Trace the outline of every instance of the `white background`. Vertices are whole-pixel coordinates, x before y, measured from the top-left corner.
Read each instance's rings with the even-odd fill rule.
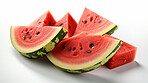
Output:
[[[0,83],[148,83],[148,48],[147,50],[148,44],[148,7],[148,2],[145,0],[71,0],[73,1],[67,0],[33,0],[35,1],[27,0],[22,1],[20,0],[1,0],[0,3],[0,60]],[[97,13],[110,20],[119,26],[119,29],[112,35],[127,42],[137,47],[138,49],[135,61],[126,65],[116,68],[111,70],[103,66],[93,71],[87,73],[81,74],[70,74],[62,71],[54,66],[46,59],[30,59],[26,58],[21,55],[15,50],[11,44],[10,39],[10,26],[27,25],[38,17],[42,14],[48,10],[52,13],[56,20],[58,20],[68,12],[75,18],[77,22],[78,22],[81,15],[85,7]]]

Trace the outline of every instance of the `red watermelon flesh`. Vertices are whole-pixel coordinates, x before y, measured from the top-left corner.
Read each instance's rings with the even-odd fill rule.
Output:
[[[119,49],[111,59],[105,64],[108,68],[112,69],[120,66],[128,63],[134,61],[137,49],[137,48],[123,41],[122,40],[122,44],[120,48]],[[106,34],[103,36],[115,39],[118,39],[114,37]]]
[[[19,45],[21,45],[23,47],[27,48],[36,47],[34,46],[38,45],[44,41],[51,35],[53,34],[56,29],[57,28],[47,27],[39,27],[27,26],[29,27],[24,26],[17,26],[18,28],[14,28],[17,30],[13,30],[16,32],[14,32],[15,34],[15,38]],[[26,36],[27,31],[28,33]],[[20,28],[18,27],[22,27]],[[20,32],[22,33],[19,33]]]
[[[63,18],[53,25],[56,26],[61,26],[68,30],[68,35],[67,33],[66,38],[68,36],[69,37],[73,36],[74,33],[77,25],[76,21],[74,19],[70,14],[71,13],[67,13]]]
[[[79,21],[75,32],[74,35],[77,34],[78,34],[85,31],[88,33],[97,34],[102,35],[106,33],[111,31],[112,33],[118,28],[115,24],[103,17],[90,10],[86,8],[85,8],[81,17]]]
[[[26,26],[13,26],[11,29],[11,31],[14,33],[11,33],[12,37],[11,40],[12,38],[13,43],[15,46],[15,48],[21,48],[26,50],[21,51],[19,52],[27,51],[31,51],[35,49],[33,48],[36,48],[42,45],[43,44],[49,43],[47,42],[51,40],[48,38],[53,38],[51,37],[61,29],[57,27],[43,26],[45,27]]]
[[[51,26],[55,24],[56,22],[54,18],[50,12],[51,11],[48,11],[46,12],[38,18],[32,22],[29,26]]]

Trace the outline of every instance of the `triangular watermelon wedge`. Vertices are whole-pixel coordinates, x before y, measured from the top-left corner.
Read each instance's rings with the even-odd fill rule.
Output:
[[[49,54],[47,54],[48,59],[55,65],[60,68],[68,72],[75,73],[82,73],[90,71],[97,68],[102,65],[106,63],[116,52],[118,50],[122,43],[120,40],[113,39],[105,37],[98,35],[89,35],[85,33],[83,33],[71,37],[61,41]]]
[[[120,66],[131,62],[134,61],[136,54],[137,48],[136,47],[129,44],[121,40],[122,42],[122,44],[120,48],[119,49],[111,59],[105,64],[108,68],[112,69]],[[104,36],[109,38],[116,39],[118,39],[114,37],[107,34],[104,35]]]
[[[54,18],[50,12],[51,11],[48,11],[46,12],[35,20],[31,23],[30,24],[29,26],[51,26],[55,24],[56,22]]]
[[[74,33],[77,25],[76,21],[74,19],[70,14],[71,13],[67,13],[65,16],[56,23],[55,22],[54,26],[61,26],[68,30],[68,34],[64,37],[69,37],[73,36]]]
[[[118,28],[117,25],[116,25],[112,22],[101,16],[90,10],[86,8],[85,8],[81,17],[79,21],[76,29],[74,35],[77,34],[81,33],[82,32],[86,32],[90,34],[95,34],[102,35],[106,33],[109,34],[111,34]]]

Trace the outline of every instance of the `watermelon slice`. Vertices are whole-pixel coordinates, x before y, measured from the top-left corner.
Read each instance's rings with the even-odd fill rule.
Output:
[[[29,26],[51,26],[55,24],[56,22],[54,18],[50,12],[51,11],[48,11],[46,12],[38,18],[31,23],[30,24]]]
[[[71,13],[67,13],[63,18],[56,23],[55,24],[54,26],[61,26],[68,30],[68,34],[64,37],[69,37],[73,36],[74,33],[77,25],[76,21],[74,19],[70,14]]]
[[[66,34],[67,32],[67,30],[61,27],[54,27],[46,26],[42,27],[28,26],[12,26],[10,31],[10,35],[12,44],[16,50],[23,54],[24,55],[29,58],[37,58],[47,54],[49,52],[53,49],[54,49],[57,44],[61,41]]]
[[[85,8],[81,17],[79,21],[76,29],[74,35],[77,34],[78,34],[85,31],[90,34],[95,34],[102,35],[106,33],[109,34],[111,34],[118,28],[117,25],[116,25],[110,21],[105,18],[104,18],[101,16],[90,10],[86,8]]]
[[[134,61],[137,49],[137,48],[123,41],[122,40],[122,44],[120,48],[119,49],[111,59],[105,64],[108,68],[112,69],[120,66],[131,62]],[[118,39],[114,37],[106,34],[103,36],[115,39]]]
[[[74,36],[61,41],[60,44],[57,45],[54,50],[47,54],[48,59],[55,65],[60,68],[68,72],[75,73],[81,73],[90,71],[97,68],[102,65],[106,63],[116,52],[118,50],[122,43],[120,40],[113,39],[105,37],[98,35],[89,35],[85,33],[81,33],[83,34],[76,35]]]

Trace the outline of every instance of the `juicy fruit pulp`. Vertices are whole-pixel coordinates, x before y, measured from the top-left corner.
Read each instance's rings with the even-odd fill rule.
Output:
[[[82,32],[86,32],[90,34],[95,34],[102,35],[106,33],[109,34],[111,34],[118,28],[117,25],[116,25],[110,21],[105,18],[104,18],[101,16],[90,10],[86,8],[85,8],[83,13],[80,19],[74,34],[78,34]]]
[[[50,12],[51,11],[48,11],[46,12],[38,18],[32,22],[29,26],[51,26],[55,24],[56,22],[54,18]]]
[[[13,43],[14,48],[24,55],[30,58],[37,58],[41,56],[46,55],[46,53],[50,52],[63,38],[66,35],[67,31],[67,30],[61,27],[52,27],[48,26],[42,27],[26,26],[13,26],[12,25],[10,34],[12,45]]]
[[[112,69],[117,67],[128,63],[134,61],[137,49],[137,48],[123,41],[122,40],[122,44],[120,48],[119,49],[111,59],[105,64],[108,68]],[[114,37],[106,34],[103,36],[115,39],[118,39]]]
[[[121,45],[121,41],[119,40],[112,39],[97,35],[92,35],[80,34],[64,40],[60,42],[61,43],[57,45],[57,47],[48,54],[47,55],[48,58],[52,63],[68,72],[77,73],[81,73],[89,71],[95,69],[100,66],[107,62],[116,52],[119,48]]]
[[[70,14],[71,13],[67,13],[63,18],[53,25],[56,26],[61,26],[65,28],[67,31],[68,29],[68,35],[67,33],[66,38],[68,36],[69,37],[73,36],[74,33],[77,25],[76,21],[74,19]]]

